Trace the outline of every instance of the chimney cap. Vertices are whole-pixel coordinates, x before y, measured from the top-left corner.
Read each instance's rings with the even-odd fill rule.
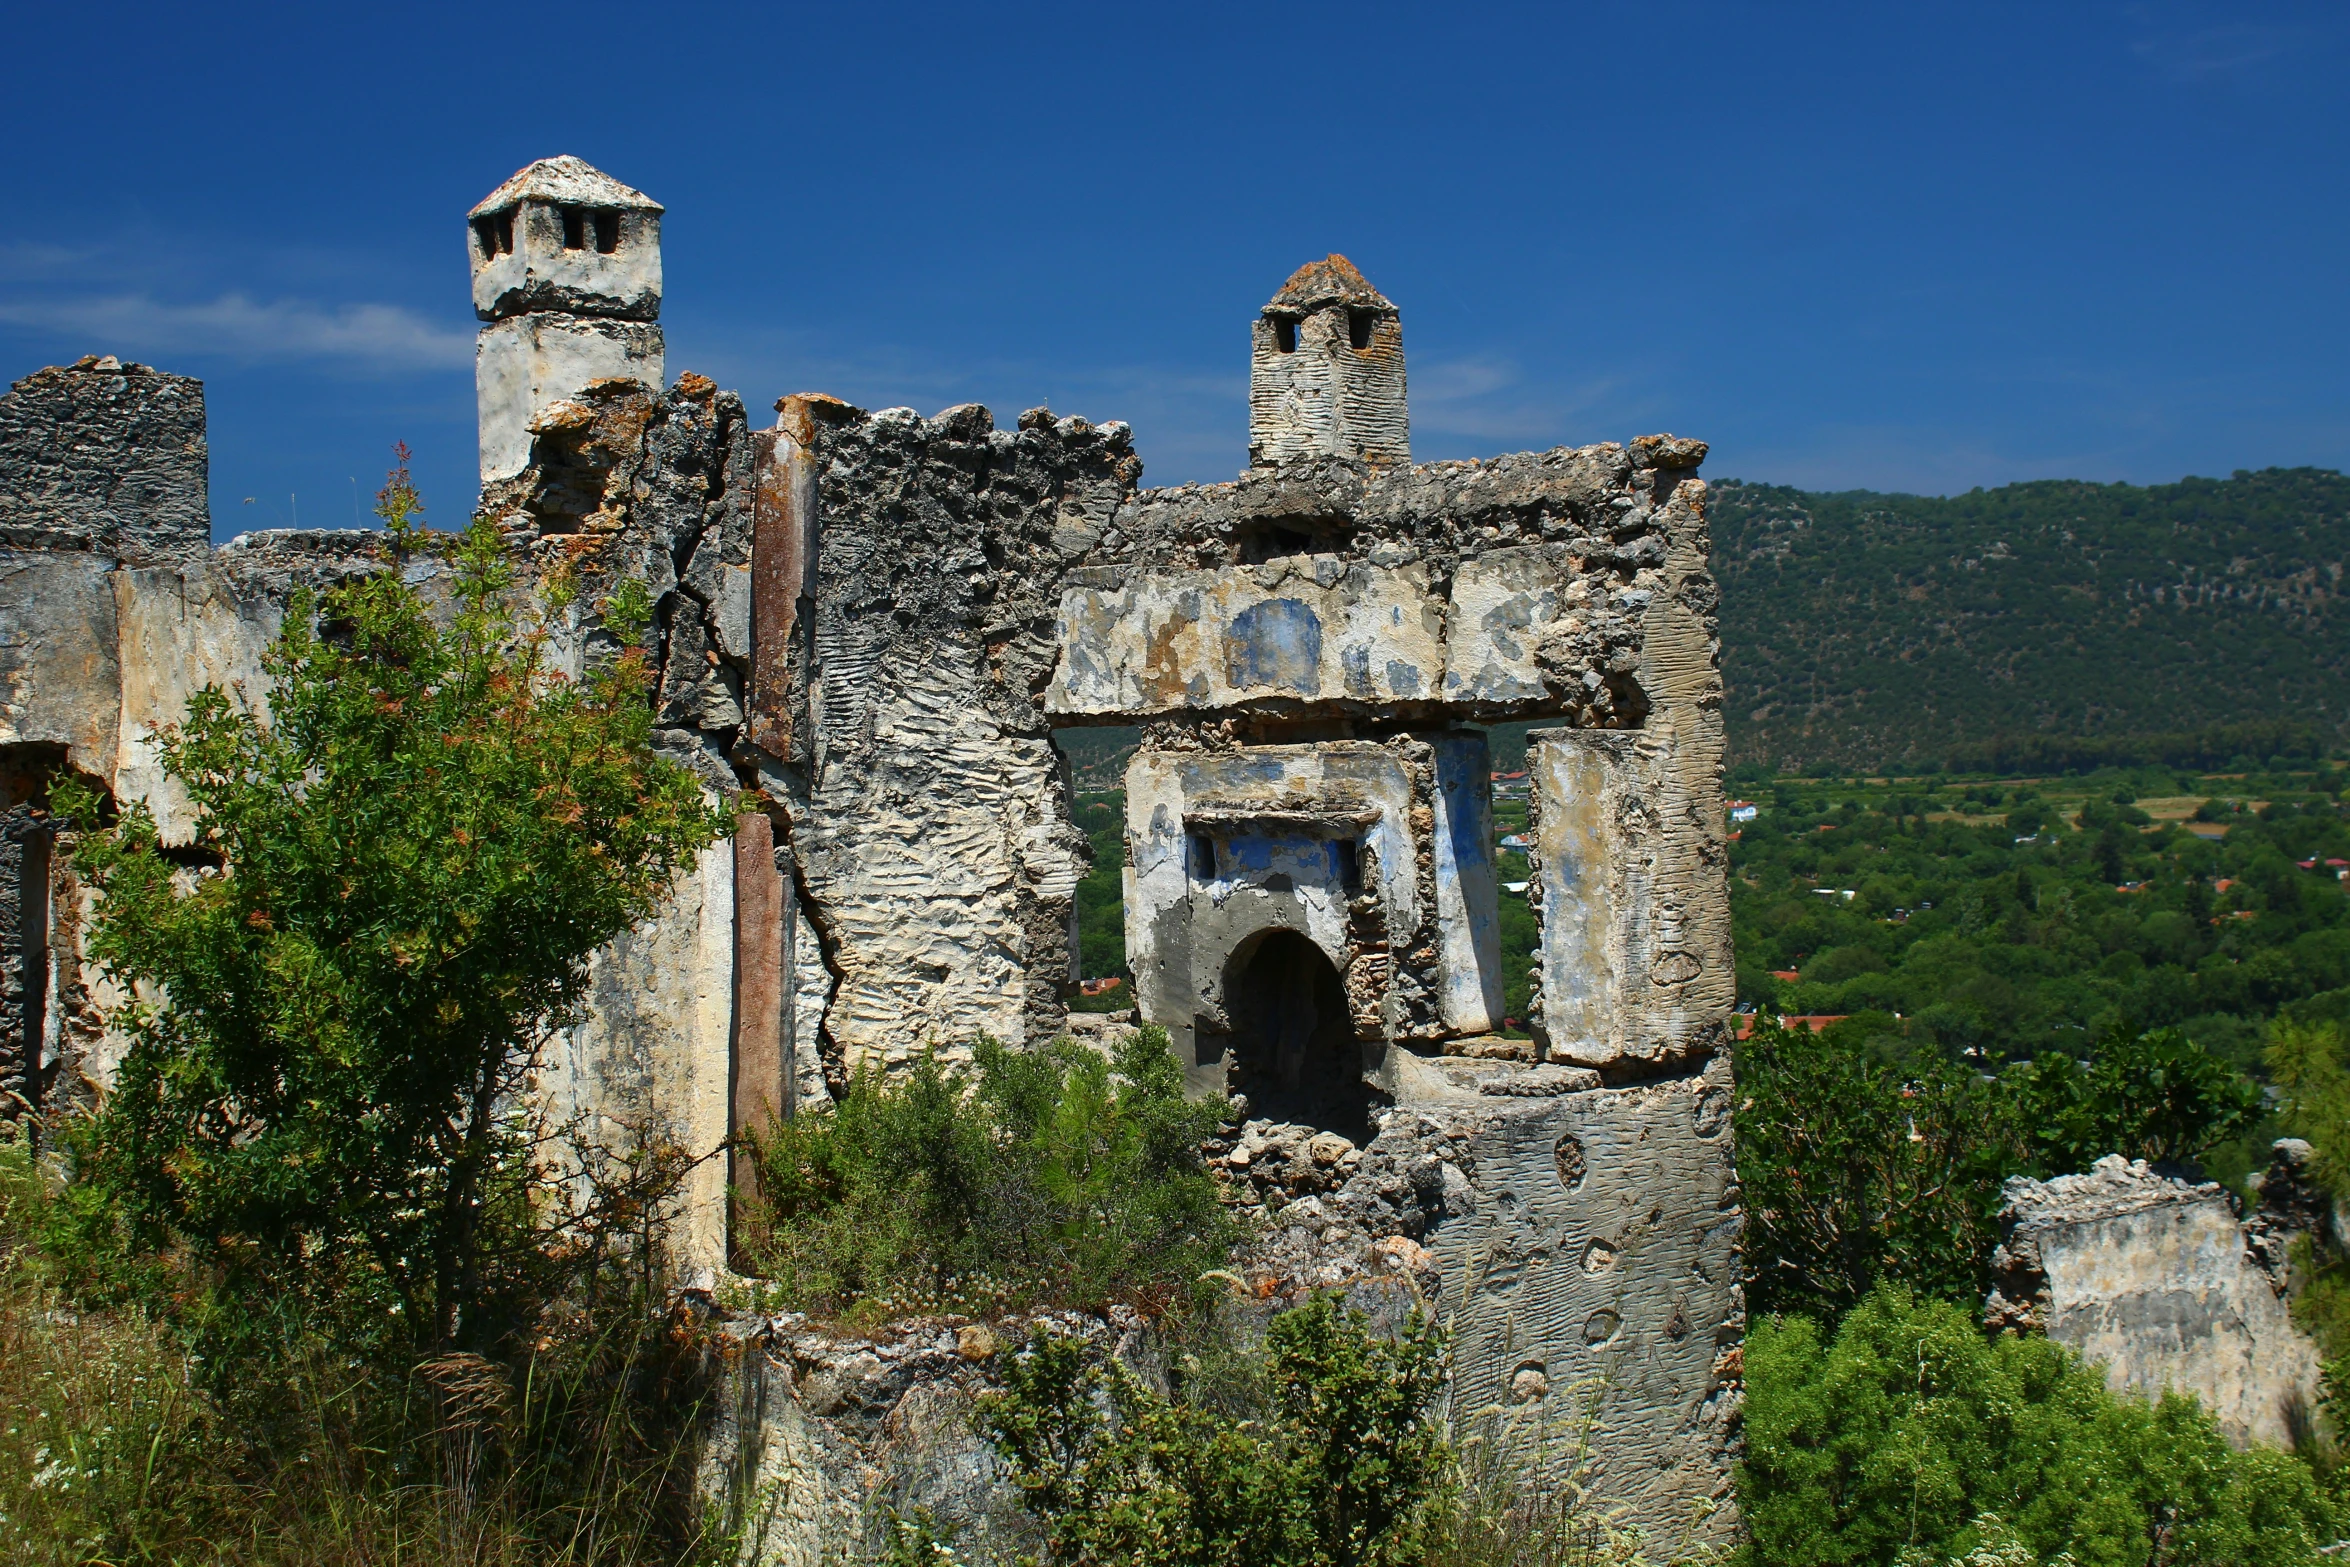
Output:
[[[662,205],[636,190],[621,183],[576,156],[562,155],[535,161],[515,173],[472,209],[468,220],[487,217],[531,199],[557,205],[644,210],[658,214],[665,210]]]
[[[1308,314],[1329,306],[1340,305],[1393,313],[1397,308],[1369,282],[1345,256],[1334,252],[1324,259],[1299,267],[1265,307],[1269,311],[1291,311]]]

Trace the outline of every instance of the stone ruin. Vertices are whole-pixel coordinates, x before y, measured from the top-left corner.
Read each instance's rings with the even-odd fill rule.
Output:
[[[2156,1398],[2167,1389],[2197,1397],[2231,1443],[2298,1447],[2313,1437],[2322,1396],[2322,1353],[2292,1319],[2289,1301],[2299,1288],[2292,1245],[2301,1236],[2338,1251],[2342,1229],[2310,1170],[2311,1146],[2295,1138],[2275,1142],[2270,1169],[2257,1179],[2259,1203],[2250,1218],[2241,1218],[2236,1198],[2216,1183],[2189,1181],[2160,1167],[2110,1154],[2084,1173],[2008,1180],[2003,1190],[2003,1243],[1991,1259],[1996,1281],[1986,1300],[1986,1327],[2041,1332],[2104,1367],[2112,1390]]]
[[[706,1153],[758,1119],[821,1105],[852,1073],[988,1036],[1033,1044],[1071,1028],[1077,885],[1089,858],[1055,732],[1080,725],[1140,726],[1126,781],[1126,936],[1141,1018],[1168,1030],[1194,1093],[1233,1096],[1216,1163],[1268,1218],[1250,1276],[1262,1294],[1421,1280],[1455,1327],[1455,1416],[1488,1418],[1532,1469],[1581,1482],[1662,1537],[1726,1539],[1742,1319],[1725,1023],[1732,1001],[1716,616],[1699,442],[1664,436],[1478,460],[1411,464],[1400,313],[1341,256],[1303,266],[1251,321],[1250,468],[1231,482],[1145,490],[1129,427],[1032,409],[1001,430],[984,407],[867,411],[816,393],[783,398],[768,428],[701,375],[663,384],[657,204],[573,158],[522,170],[470,213],[484,508],[534,569],[567,563],[589,586],[562,631],[574,667],[608,649],[596,584],[638,576],[657,600],[657,744],[718,794],[762,807],[682,881],[666,911],[597,954],[594,1016],[552,1044],[539,1087],[550,1113],[592,1127],[649,1129]],[[273,531],[210,545],[201,385],[107,357],[33,373],[0,399],[0,891],[0,1084],[20,1107],[102,1092],[118,1050],[95,1022],[102,982],[77,947],[88,904],[36,803],[61,770],[153,806],[169,843],[192,829],[146,738],[207,681],[261,692],[259,662],[292,589],[382,568],[365,533]],[[1532,719],[1532,902],[1541,930],[1530,1040],[1504,1036],[1486,724]],[[805,1402],[770,1335],[775,1381],[751,1395],[730,1438],[755,1470],[761,1429],[864,1456],[795,1502],[777,1559],[801,1559],[845,1525],[891,1423],[848,1429]],[[728,1275],[726,1169],[703,1163],[675,1244],[690,1283],[715,1289]]]

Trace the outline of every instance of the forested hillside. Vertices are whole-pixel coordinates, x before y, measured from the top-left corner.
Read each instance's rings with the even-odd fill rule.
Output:
[[[2350,612],[2345,612],[2343,568],[2350,555],[2350,478],[2306,467],[2147,487],[2047,480],[1938,498],[1856,492],[1820,493],[1728,480],[1714,486],[1714,565],[1723,589],[1721,633],[1733,759],[1775,768],[1912,766],[1931,760],[1986,766],[2063,766],[2070,741],[2181,736],[2171,749],[2196,750],[2195,733],[2251,721],[2262,729],[2227,741],[2263,755],[2350,740]],[[2141,759],[2220,766],[2228,758],[2169,755]]]

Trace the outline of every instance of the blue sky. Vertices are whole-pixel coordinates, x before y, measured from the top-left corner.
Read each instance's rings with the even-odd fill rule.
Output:
[[[454,6],[13,9],[1,72],[0,378],[107,351],[207,380],[218,527],[349,522],[403,438],[442,521],[457,520],[473,494],[471,343],[462,214],[513,169],[539,155],[574,152],[664,202],[670,373],[699,368],[764,410],[784,391],[827,390],[868,406],[988,403],[1003,422],[1032,404],[1133,423],[1151,484],[1227,477],[1244,462],[1246,326],[1293,266],[1337,249],[1401,307],[1422,460],[1674,431],[1712,442],[1711,475],[1935,493],[2051,475],[2139,481],[2350,458],[2350,213],[2345,168],[2350,11],[2336,4],[1381,6]]]

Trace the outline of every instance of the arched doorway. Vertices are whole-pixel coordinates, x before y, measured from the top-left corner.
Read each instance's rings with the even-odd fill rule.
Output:
[[[1318,945],[1294,930],[1270,930],[1236,951],[1229,965],[1226,992],[1233,1033],[1232,1090],[1248,1096],[1250,1117],[1310,1125],[1362,1142],[1368,1136],[1368,1100],[1344,989],[1334,966]]]

